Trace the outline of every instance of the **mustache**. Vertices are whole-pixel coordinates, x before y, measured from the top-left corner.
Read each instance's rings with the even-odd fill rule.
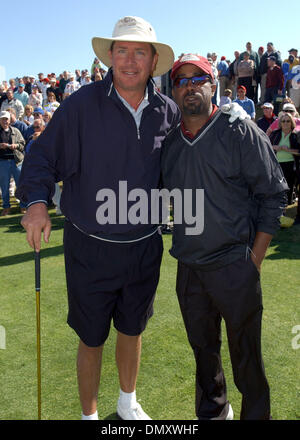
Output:
[[[188,90],[184,96],[184,98],[191,96],[199,96],[200,98],[201,94],[200,93],[192,89],[189,92]]]

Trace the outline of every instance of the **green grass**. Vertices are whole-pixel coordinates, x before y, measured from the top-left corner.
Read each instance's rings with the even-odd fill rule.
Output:
[[[37,418],[36,366],[36,335],[34,269],[33,254],[27,244],[24,233],[19,223],[21,216],[17,214],[0,219],[0,324],[6,329],[6,349],[0,349],[0,420],[24,420]],[[292,327],[300,324],[299,307],[300,273],[300,227],[290,228],[292,220],[286,217],[284,226],[273,239],[262,269],[262,282],[264,298],[263,333],[262,345],[266,372],[271,388],[272,415],[274,419],[291,420],[300,419],[299,396],[299,368],[300,350],[292,349]],[[136,396],[153,419],[168,420],[190,420],[194,418],[194,378],[195,366],[192,352],[188,344],[175,293],[176,261],[168,254],[172,236],[164,236],[165,249],[159,286],[155,303],[155,313],[144,332],[141,364]],[[66,419],[79,419],[81,411],[78,397],[75,366],[78,338],[66,323],[67,304],[62,243],[63,217],[56,217],[52,209],[53,228],[49,245],[43,245],[41,267],[42,392],[42,418],[51,420]],[[98,409],[100,418],[114,420],[119,387],[114,351],[116,334],[113,328],[105,346]],[[233,382],[225,332],[223,327],[222,357],[227,381],[228,395],[235,412],[235,419],[239,418],[241,397]],[[294,207],[288,215],[294,217]]]

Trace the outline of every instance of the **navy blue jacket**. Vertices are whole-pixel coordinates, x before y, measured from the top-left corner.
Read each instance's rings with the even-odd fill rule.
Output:
[[[143,236],[153,229],[153,225],[111,224],[100,225],[96,218],[96,213],[101,203],[95,199],[99,189],[108,188],[114,191],[118,199],[119,181],[127,181],[128,189],[140,188],[146,191],[150,199],[150,190],[158,187],[160,176],[160,157],[162,142],[170,130],[176,127],[180,119],[180,112],[174,101],[158,92],[151,78],[148,82],[148,93],[149,105],[144,109],[138,133],[134,118],[118,97],[113,86],[112,72],[110,69],[104,80],[81,88],[66,99],[56,111],[42,135],[34,142],[25,158],[16,196],[28,205],[38,201],[50,201],[54,193],[54,182],[64,181],[61,202],[62,212],[72,223],[88,234],[94,234],[106,239],[121,240],[135,239]]]
[[[162,159],[163,186],[170,191],[176,188],[182,192],[186,189],[204,189],[204,211],[201,211],[203,222],[203,232],[193,235],[187,235],[185,217],[181,223],[174,222],[173,241],[170,253],[181,262],[210,270],[230,264],[239,258],[244,257],[253,244],[257,231],[273,235],[280,226],[280,218],[285,206],[288,187],[267,135],[262,130],[258,129],[253,121],[236,119],[231,125],[227,116],[218,110],[192,139],[186,138],[180,126],[169,135],[164,143]],[[174,202],[174,213],[177,206]],[[198,222],[200,217],[198,212]]]

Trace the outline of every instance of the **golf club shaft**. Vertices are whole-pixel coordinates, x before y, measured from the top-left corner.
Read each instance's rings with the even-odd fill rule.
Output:
[[[40,253],[35,251],[35,279],[36,301],[36,318],[37,340],[37,380],[38,402],[38,420],[41,420],[41,352],[40,319]]]

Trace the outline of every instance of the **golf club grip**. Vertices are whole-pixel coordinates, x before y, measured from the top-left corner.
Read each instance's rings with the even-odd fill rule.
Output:
[[[36,252],[35,250],[35,287],[36,291],[40,291],[40,252]]]

